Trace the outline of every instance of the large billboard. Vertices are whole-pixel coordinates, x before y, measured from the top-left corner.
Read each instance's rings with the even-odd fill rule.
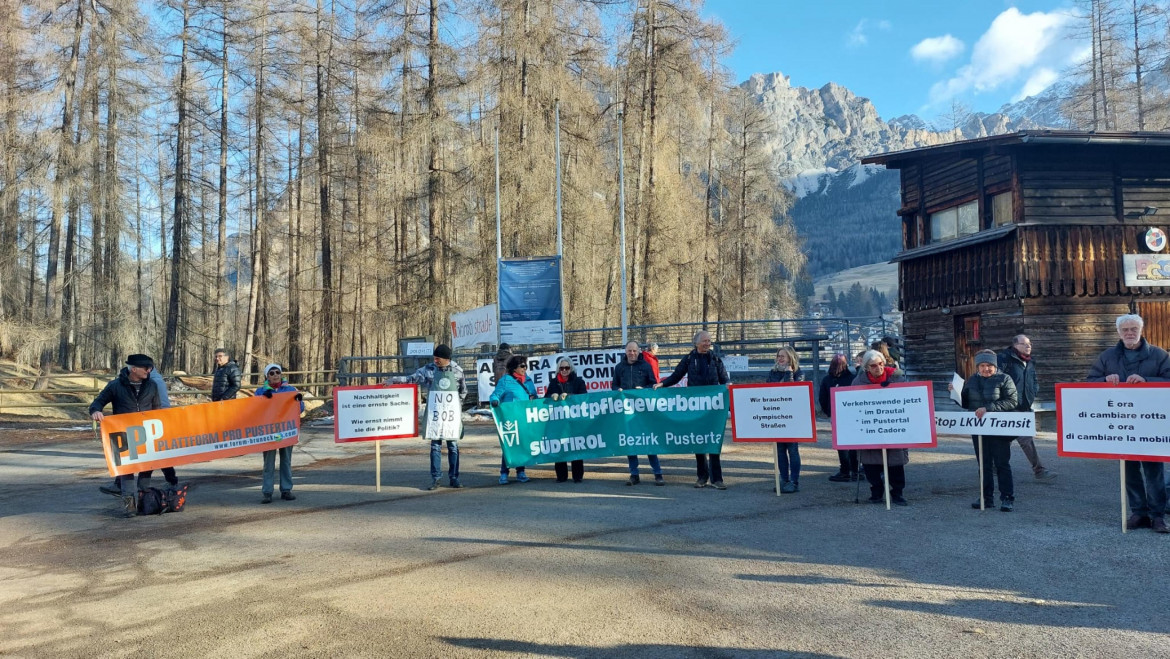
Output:
[[[560,263],[559,256],[522,259],[501,259],[499,263],[499,317],[500,341],[517,344],[558,344],[562,342],[562,305]]]

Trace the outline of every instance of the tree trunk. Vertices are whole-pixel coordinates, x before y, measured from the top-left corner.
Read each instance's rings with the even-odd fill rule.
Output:
[[[330,101],[329,80],[331,73],[332,39],[332,23],[327,26],[324,14],[324,0],[317,0],[316,49],[316,88],[318,141],[317,148],[318,179],[320,212],[322,288],[322,369],[332,369],[335,361],[334,348],[334,334],[336,305],[333,278],[332,243],[331,237],[332,229],[329,158],[331,138],[329,105]]]
[[[181,7],[182,15],[182,24],[179,87],[177,91],[176,153],[175,157],[173,214],[170,293],[168,303],[162,360],[159,370],[166,372],[172,371],[176,360],[179,323],[181,308],[180,302],[186,253],[187,194],[186,190],[187,116],[187,103],[189,12],[187,0],[183,0]]]

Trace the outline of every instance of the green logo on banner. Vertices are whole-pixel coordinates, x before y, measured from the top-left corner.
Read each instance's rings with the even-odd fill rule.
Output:
[[[548,399],[505,403],[493,409],[504,457],[509,468],[541,463],[642,454],[720,453],[728,414],[728,390],[726,385],[652,390],[633,390],[586,394],[555,402]]]

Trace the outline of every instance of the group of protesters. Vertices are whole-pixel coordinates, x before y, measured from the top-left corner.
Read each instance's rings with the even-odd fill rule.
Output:
[[[990,412],[1030,412],[1039,389],[1030,337],[1020,333],[1004,351],[982,350],[974,355],[975,371],[964,383],[960,395],[963,407],[979,418]],[[686,386],[727,385],[729,376],[706,331],[695,334],[692,348],[665,379],[659,375],[658,344],[650,343],[644,351],[636,340],[626,344],[624,358],[614,369],[611,387],[614,391],[671,387],[686,379]],[[1117,317],[1118,344],[1102,352],[1089,370],[1087,382],[1130,383],[1170,381],[1170,354],[1142,338],[1143,319],[1134,313]],[[1007,437],[986,435],[973,437],[976,456],[982,466],[981,498],[971,505],[977,509],[994,508],[994,493],[998,485],[1001,512],[1014,510],[1015,494],[1010,459],[1012,441],[1019,443],[1037,480],[1048,481],[1057,476],[1040,461],[1032,436]],[[823,414],[832,417],[832,388],[844,386],[886,386],[907,381],[895,344],[887,338],[855,356],[853,372],[844,353],[833,356],[816,396]],[[100,422],[107,403],[116,415],[169,407],[168,391],[150,356],[133,353],[118,376],[101,391],[89,408],[93,419]],[[828,479],[833,482],[859,482],[863,474],[870,487],[870,503],[884,502],[887,484],[891,503],[905,507],[907,449],[838,450],[840,469]],[[1161,461],[1126,461],[1126,493],[1130,512],[1127,528],[1150,528],[1159,533],[1170,533],[1164,519],[1168,493]],[[507,343],[501,344],[493,363],[495,385],[490,405],[538,398],[526,355],[514,354]],[[453,361],[451,347],[442,344],[434,348],[433,360],[409,375],[390,378],[386,383],[414,383],[428,390],[438,386],[457,392],[460,407],[468,394],[463,369]],[[442,444],[446,444],[448,455],[447,484],[460,489],[458,443],[464,432],[460,422],[455,436],[430,437],[430,490],[439,488],[442,478]],[[281,500],[292,500],[291,447],[263,452],[262,504],[273,501],[276,457],[280,457],[279,486]],[[225,349],[217,349],[211,401],[233,400],[241,389],[242,373]],[[569,359],[561,358],[543,396],[554,401],[587,393],[586,384]],[[781,494],[799,493],[801,464],[798,443],[778,442],[777,455]],[[102,486],[100,491],[120,497],[128,515],[134,513],[136,493],[149,488],[151,470],[116,478],[112,487]],[[777,383],[806,381],[806,376],[792,347],[779,348],[766,382]],[[719,453],[697,453],[695,488],[726,490]],[[254,394],[269,397],[276,393],[297,391],[285,380],[279,363],[264,368],[265,382]],[[585,467],[582,459],[553,464],[557,482],[583,482]],[[640,484],[640,455],[628,455],[628,487]],[[646,455],[656,486],[666,485],[658,455]],[[501,460],[499,484],[509,484],[511,471],[505,459]],[[162,471],[169,487],[179,485],[175,469],[169,466]],[[516,480],[523,484],[530,480],[523,465],[515,468]]]
[[[149,411],[171,407],[167,385],[155,368],[153,358],[144,354],[130,354],[118,375],[106,385],[89,406],[89,413],[94,421],[100,423],[104,417],[103,409],[109,404],[113,415]],[[276,458],[279,453],[279,486],[281,500],[294,500],[292,472],[292,446],[263,452],[261,503],[271,503],[273,499]],[[241,389],[242,373],[237,362],[231,359],[226,348],[218,348],[214,353],[215,368],[210,395],[212,403],[236,398]],[[153,470],[145,470],[134,475],[116,476],[112,486],[100,486],[100,491],[120,498],[123,514],[127,516],[135,516],[139,510],[142,494],[149,490]],[[271,399],[273,394],[298,391],[283,378],[284,371],[280,365],[273,363],[264,367],[265,381],[254,394]],[[179,480],[174,467],[163,467],[162,471],[168,488],[179,488]],[[304,403],[300,400],[300,409],[304,412]]]

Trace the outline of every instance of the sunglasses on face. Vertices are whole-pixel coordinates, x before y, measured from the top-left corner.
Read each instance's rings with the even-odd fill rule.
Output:
[[[570,371],[572,370],[571,367],[559,367],[558,371]]]

